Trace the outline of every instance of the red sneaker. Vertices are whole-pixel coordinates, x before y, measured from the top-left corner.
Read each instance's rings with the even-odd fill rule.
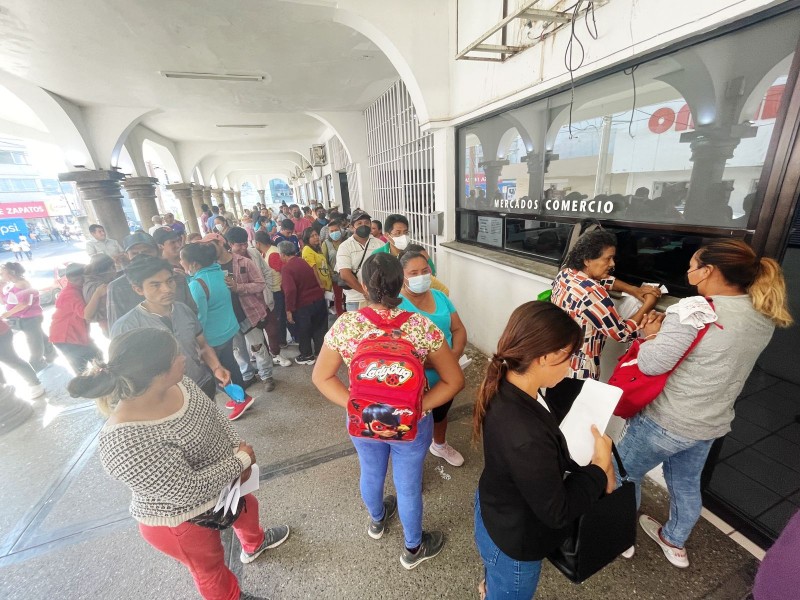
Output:
[[[235,420],[239,418],[245,411],[253,405],[254,400],[251,396],[247,395],[242,403],[235,403],[232,412],[228,415],[229,420]]]
[[[235,408],[236,404],[234,400],[230,399],[225,405],[225,408],[231,410]]]

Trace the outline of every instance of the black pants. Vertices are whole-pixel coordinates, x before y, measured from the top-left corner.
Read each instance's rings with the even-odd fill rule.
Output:
[[[328,318],[327,303],[323,298],[310,304],[296,309],[293,315],[296,327],[297,338],[301,357],[307,357],[319,354],[328,328]],[[312,340],[314,346],[312,350]]]
[[[213,377],[199,388],[204,392],[205,396],[206,395],[213,401],[215,397],[216,393],[217,385],[217,379]]]
[[[28,344],[30,355],[30,364],[36,370],[43,368],[48,360],[53,360],[56,356],[56,352],[42,328],[43,318],[42,316],[18,319],[19,328],[24,334]]]
[[[9,330],[7,333],[0,335],[0,362],[12,368],[31,386],[39,385],[41,383],[34,370],[29,363],[25,361],[18,355],[13,346],[13,333]],[[0,370],[0,383],[5,384],[7,381]]]
[[[299,339],[296,330],[296,325],[289,324],[287,320],[285,301],[285,297],[283,291],[273,292],[274,304],[274,309],[278,322],[278,336],[280,345],[285,345],[287,342],[287,329],[294,338]]]
[[[101,358],[101,351],[93,344],[87,345],[81,345],[69,343],[55,343],[55,345],[61,353],[65,356],[76,375],[79,375],[85,371],[91,361]]]
[[[230,372],[231,378],[231,382],[244,388],[244,381],[240,369],[233,352],[233,337],[230,340],[218,346],[213,347],[222,366]]]

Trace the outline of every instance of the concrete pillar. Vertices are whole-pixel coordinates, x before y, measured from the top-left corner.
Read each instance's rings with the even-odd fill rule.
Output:
[[[203,203],[209,206],[209,208],[211,207],[212,203],[212,188],[207,186],[203,188]]]
[[[529,179],[528,197],[532,199],[539,199],[543,197],[544,175],[544,167],[543,162],[544,158],[542,154],[535,151],[531,151],[525,157]],[[519,196],[522,190],[518,189],[516,194]]]
[[[121,183],[134,203],[143,228],[146,232],[153,225],[152,218],[160,213],[156,201],[156,189],[158,182],[157,178],[147,177],[128,177]]]
[[[748,125],[720,126],[712,128],[698,127],[694,132],[687,132],[681,135],[681,142],[689,142],[692,153],[691,160],[693,164],[684,214],[687,222],[695,224],[705,224],[722,225],[726,224],[724,216],[729,210],[728,205],[731,189],[726,189],[722,183],[727,162],[733,155],[742,138],[755,136],[758,128]]]
[[[226,196],[225,205],[227,209],[232,209],[235,201],[235,193],[232,189],[230,190],[224,190],[225,198]]]
[[[129,233],[126,217],[122,208],[120,182],[125,176],[116,170],[88,170],[86,171],[76,171],[59,174],[59,181],[71,181],[75,182],[78,193],[85,206],[91,207],[99,222],[106,230],[108,238],[114,239],[121,243]]]
[[[185,225],[189,230],[190,233],[201,233],[197,215],[195,211],[192,198],[193,194],[193,185],[190,183],[178,183],[168,185],[166,188],[172,191],[180,203]]]
[[[192,202],[194,209],[195,215],[198,216],[202,214],[201,205],[206,202],[204,198],[206,187],[201,185],[193,184],[191,190],[192,190],[191,194]]]
[[[241,198],[241,191],[236,190],[234,194],[235,202],[235,206],[238,206],[238,218],[242,218],[244,214],[244,211]]]
[[[259,196],[259,202],[263,204],[265,204],[265,190],[263,189],[259,189],[261,190],[256,190]]]
[[[215,189],[213,189],[212,192],[214,196],[214,201],[216,205],[218,205],[224,203],[224,200],[223,189],[219,188]]]
[[[498,191],[498,187],[499,179],[501,175],[503,167],[511,163],[507,160],[495,160],[491,161],[480,162],[479,167],[483,169],[486,179],[486,199],[478,204],[478,210],[493,206],[494,198]]]

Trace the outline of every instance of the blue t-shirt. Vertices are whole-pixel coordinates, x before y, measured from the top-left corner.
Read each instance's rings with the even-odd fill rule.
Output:
[[[456,312],[456,308],[448,297],[440,291],[436,290],[430,290],[435,300],[435,312],[431,313],[426,312],[419,309],[405,297],[401,295],[402,303],[397,307],[400,309],[420,314],[428,318],[444,333],[447,344],[452,348],[451,314]],[[426,369],[425,371],[428,382],[431,387],[437,383],[440,379],[438,373],[433,369]]]
[[[232,304],[231,293],[225,282],[225,275],[218,262],[197,271],[189,281],[189,289],[198,309],[198,319],[202,327],[209,345],[216,347],[222,345],[235,336],[238,331],[239,327]],[[202,285],[197,281],[201,279],[204,281],[208,290],[208,297]]]

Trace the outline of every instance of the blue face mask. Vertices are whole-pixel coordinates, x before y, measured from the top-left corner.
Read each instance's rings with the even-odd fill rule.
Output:
[[[425,293],[430,289],[432,276],[429,273],[416,276],[409,277],[407,287],[412,293],[419,294]]]
[[[342,238],[341,237],[342,233],[341,231],[332,231],[331,233],[330,231],[330,236],[333,241],[337,241]]]

